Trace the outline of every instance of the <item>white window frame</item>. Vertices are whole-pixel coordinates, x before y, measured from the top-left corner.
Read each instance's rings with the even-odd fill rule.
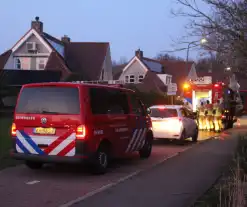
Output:
[[[166,83],[167,85],[171,84],[172,80],[172,77],[170,76],[166,76]]]
[[[22,68],[22,66],[21,61],[19,57],[18,57],[14,59],[14,68],[17,69],[21,70]],[[20,65],[20,67],[16,66],[19,65]],[[17,62],[18,61],[20,62]]]
[[[125,75],[127,76],[124,76],[124,81],[125,83],[129,83],[129,75]]]
[[[138,81],[139,83],[143,82],[144,78],[144,75],[139,75],[138,77]]]
[[[129,75],[129,83],[135,83],[136,81],[136,80],[135,77],[136,79],[135,75]],[[134,82],[131,81],[132,79],[133,81]]]
[[[36,58],[36,70],[45,70],[46,62],[46,58]],[[40,68],[40,65],[44,65],[44,68]],[[40,62],[43,61],[43,63]]]

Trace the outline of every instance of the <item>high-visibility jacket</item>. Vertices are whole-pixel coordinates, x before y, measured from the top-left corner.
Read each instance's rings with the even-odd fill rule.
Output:
[[[205,107],[203,106],[199,106],[197,110],[198,110],[199,117],[200,116],[205,116]]]
[[[222,115],[222,109],[221,105],[216,103],[214,106],[214,108],[215,114],[213,115],[217,116],[217,117]]]
[[[207,113],[207,115],[212,116],[213,114],[213,105],[211,104],[206,104],[205,106]]]

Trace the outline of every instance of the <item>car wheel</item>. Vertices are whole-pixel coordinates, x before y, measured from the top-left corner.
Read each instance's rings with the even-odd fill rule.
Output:
[[[106,173],[109,165],[109,148],[108,146],[103,144],[104,145],[101,145],[97,151],[95,156],[93,160],[92,166],[91,167],[92,173],[97,174],[102,174]]]
[[[198,138],[198,129],[197,127],[193,136],[192,135],[192,140],[193,142],[197,142]]]
[[[142,149],[140,150],[139,151],[140,158],[146,159],[150,157],[152,150],[153,141],[153,137],[150,135],[148,136],[147,137],[145,141],[145,143]]]
[[[184,145],[186,137],[186,133],[184,129],[180,136],[178,142],[179,145]]]
[[[43,165],[44,164],[40,162],[26,161],[25,163],[28,168],[33,169],[41,169]]]

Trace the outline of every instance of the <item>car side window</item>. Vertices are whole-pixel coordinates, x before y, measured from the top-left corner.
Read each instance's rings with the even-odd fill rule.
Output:
[[[143,103],[141,101],[138,97],[133,94],[130,95],[130,100],[132,108],[132,109],[131,113],[134,114],[142,116],[146,115]]]
[[[90,101],[92,113],[97,115],[108,114],[128,114],[129,112],[129,108],[127,96],[125,92],[116,89],[98,88],[90,88]]]

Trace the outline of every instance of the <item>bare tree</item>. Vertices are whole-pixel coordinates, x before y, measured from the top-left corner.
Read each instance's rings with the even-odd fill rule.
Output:
[[[166,53],[162,54],[164,53],[159,53],[155,58],[155,59],[160,60],[178,60],[183,61],[183,59],[179,57],[172,55],[170,55]]]
[[[123,57],[120,57],[119,61],[117,61],[113,60],[112,63],[113,66],[122,65],[129,63],[128,62],[127,58],[122,56]]]
[[[199,38],[197,39],[206,38],[208,43],[203,44],[203,48],[212,51],[216,51],[218,59],[222,59],[225,63],[225,65],[229,65],[237,68],[240,70],[247,70],[243,67],[247,62],[247,42],[246,38],[247,32],[247,0],[175,0],[179,5],[186,9],[186,12],[182,9],[173,12],[176,16],[189,17],[190,19],[189,23],[186,27],[188,32],[188,36]],[[204,12],[203,6],[211,10],[208,12]],[[201,7],[198,5],[202,5]]]

